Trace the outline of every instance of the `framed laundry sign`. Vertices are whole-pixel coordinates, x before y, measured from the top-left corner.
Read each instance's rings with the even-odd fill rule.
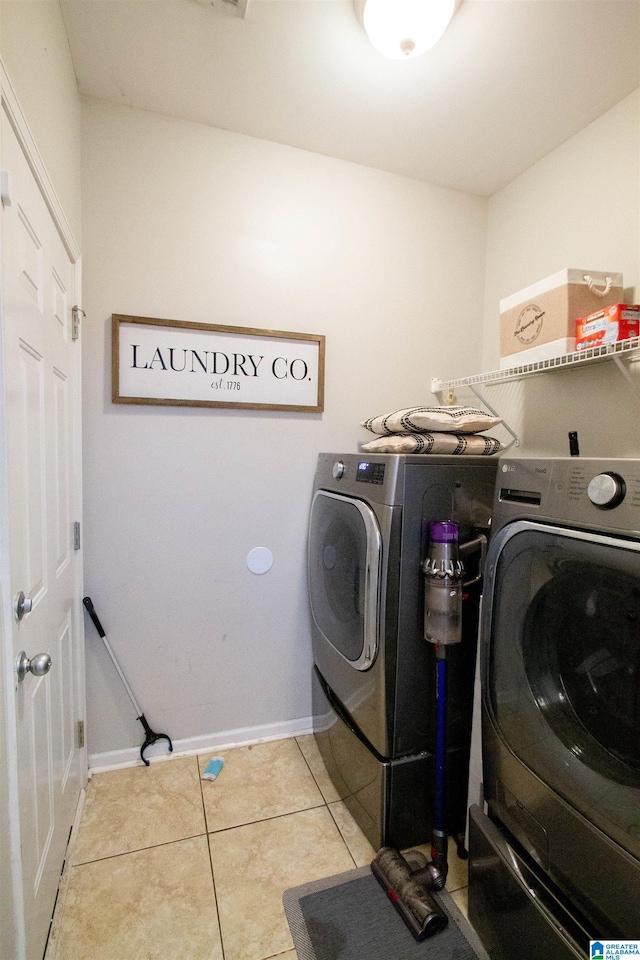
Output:
[[[324,408],[324,375],[325,337],[308,334],[120,315],[112,315],[112,400],[120,404],[144,404],[275,410],[299,412],[322,412]]]

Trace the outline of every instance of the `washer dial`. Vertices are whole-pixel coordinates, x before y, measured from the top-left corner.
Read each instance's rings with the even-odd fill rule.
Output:
[[[333,478],[337,480],[342,478],[344,474],[345,468],[345,464],[341,461],[337,461],[333,463],[332,474]]]
[[[602,509],[610,509],[616,506],[623,500],[626,493],[626,486],[622,477],[616,473],[610,472],[604,472],[594,477],[589,483],[587,493],[590,500],[594,505]]]

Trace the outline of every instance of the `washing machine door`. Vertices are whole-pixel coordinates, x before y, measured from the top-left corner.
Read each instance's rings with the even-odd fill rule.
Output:
[[[324,642],[328,644],[352,667],[360,671],[367,671],[374,662],[378,651],[378,610],[380,589],[381,539],[380,529],[374,513],[364,501],[319,489],[315,494],[311,511],[308,560],[309,595],[314,622]]]
[[[517,521],[503,528],[492,545],[486,589],[488,620],[484,665],[485,706],[497,731],[512,752],[557,794],[635,857],[640,859],[640,543],[525,521]]]

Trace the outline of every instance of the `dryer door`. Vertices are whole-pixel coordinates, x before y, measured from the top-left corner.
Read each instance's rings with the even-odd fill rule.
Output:
[[[488,608],[483,637],[489,641],[484,660],[485,705],[498,732],[512,752],[571,806],[637,858],[640,854],[640,543],[523,521],[517,521],[503,528],[492,545],[487,586]]]
[[[310,603],[314,621],[323,638],[355,669],[365,671],[374,663],[378,649],[378,609],[380,588],[381,546],[380,528],[373,512],[365,502],[319,489],[314,496],[310,520],[308,570]]]

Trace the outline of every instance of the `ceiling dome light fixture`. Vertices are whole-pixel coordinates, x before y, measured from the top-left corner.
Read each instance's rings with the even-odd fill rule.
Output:
[[[390,58],[397,59],[406,59],[416,57],[430,49],[441,38],[453,15],[457,0],[366,0],[362,16],[365,30],[373,46],[381,53]]]

